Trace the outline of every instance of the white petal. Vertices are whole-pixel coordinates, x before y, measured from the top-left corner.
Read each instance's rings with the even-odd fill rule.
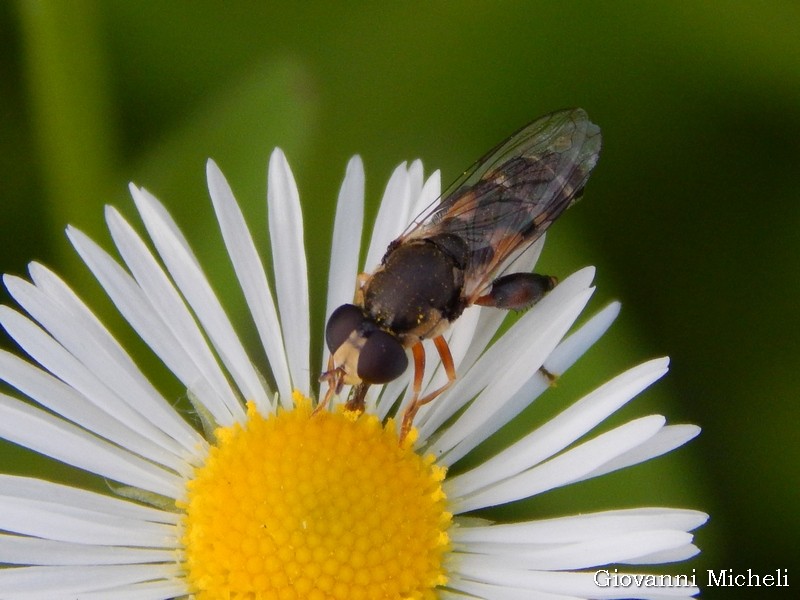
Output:
[[[52,565],[116,565],[154,563],[162,562],[167,563],[175,561],[175,548],[160,550],[149,548],[130,548],[119,546],[75,544],[37,538],[0,534],[0,563],[18,565]]]
[[[510,568],[481,556],[465,556],[455,563],[457,573],[463,577],[496,585],[504,585],[539,592],[574,595],[579,598],[606,599],[638,599],[688,597],[697,594],[699,590],[695,587],[668,586],[656,587],[641,585],[634,585],[623,587],[602,587],[595,582],[596,572],[553,572]]]
[[[408,222],[406,217],[412,200],[410,194],[410,179],[406,163],[402,163],[394,171],[387,184],[374,225],[365,263],[364,272],[372,272],[378,265],[388,246],[405,228]]]
[[[586,541],[566,544],[544,544],[534,541],[523,544],[491,543],[472,543],[465,547],[463,551],[473,555],[479,554],[497,559],[497,564],[522,569],[561,570],[586,569],[597,566],[635,560],[640,557],[684,547],[692,541],[692,535],[686,532],[667,530],[653,530],[615,535]]]
[[[53,501],[12,498],[0,495],[0,505],[3,509],[0,519],[4,530],[18,534],[57,541],[98,547],[117,546],[128,546],[144,548],[159,548],[173,551],[179,546],[178,529],[174,526],[145,522],[111,516],[85,509],[59,505]]]
[[[133,277],[106,252],[79,230],[71,227],[66,232],[78,252],[120,312],[138,334],[166,366],[183,384],[187,389],[195,386],[193,392],[205,403],[205,399],[195,385],[203,376],[190,356],[179,342]],[[160,411],[148,411],[158,422],[187,448],[191,450],[204,443],[198,434],[190,427],[169,407],[173,417],[169,418]],[[149,395],[158,396],[157,390],[142,376],[141,385]],[[175,427],[170,420],[176,420],[182,433],[174,432]]]
[[[137,281],[162,320],[194,363],[201,379],[189,386],[204,403],[219,425],[227,426],[244,420],[244,413],[240,400],[230,386],[216,359],[208,346],[200,329],[179,294],[138,235],[122,216],[112,207],[108,207],[106,213],[109,229],[120,253]]]
[[[35,451],[79,468],[117,481],[172,498],[179,498],[183,493],[183,486],[180,479],[148,462],[93,436],[81,429],[0,393],[0,436]]]
[[[495,336],[508,312],[501,310],[487,309],[474,305],[469,306],[445,335],[452,355],[457,374],[468,373],[485,350],[487,345]],[[447,378],[437,352],[433,350],[432,344],[428,343],[428,362],[422,388],[423,393],[435,390],[446,383]],[[423,408],[415,424],[421,431],[420,439],[424,440],[440,421],[444,420],[444,413],[439,413],[431,423],[430,416],[433,411],[433,406]],[[453,406],[461,407],[470,394],[462,391],[457,394],[463,399]],[[410,399],[410,394],[406,395],[404,406]],[[443,406],[452,401],[435,403]],[[542,249],[537,242],[532,248]],[[447,393],[452,395],[453,389]]]
[[[700,434],[700,428],[694,425],[674,425],[665,427],[655,436],[643,444],[620,456],[585,476],[585,480],[641,463],[669,452],[681,446]]]
[[[468,494],[475,490],[488,478],[496,481],[517,474],[551,457],[585,434],[659,378],[666,372],[667,359],[656,359],[627,371],[595,390],[549,421],[494,457],[468,472],[448,480],[448,484],[460,494]]]
[[[167,211],[159,201],[145,190],[130,186],[131,193],[147,230],[172,278],[198,318],[222,361],[244,397],[255,402],[257,406],[264,407],[269,406],[268,395],[244,348],[241,344],[224,310],[184,237]]]
[[[283,153],[277,148],[270,157],[267,196],[270,234],[275,277],[275,283],[283,333],[287,334],[284,340],[293,387],[307,396],[311,393],[309,383],[310,368],[309,348],[310,344],[308,278],[303,233],[303,223],[297,188],[291,171]]]
[[[63,507],[78,507],[85,510],[89,510],[99,514],[144,522],[162,523],[170,525],[176,525],[182,518],[176,513],[165,511],[119,498],[34,478],[0,474],[0,495],[23,499],[48,501]],[[145,545],[158,546],[151,538]]]
[[[484,475],[482,489],[463,497],[460,488],[461,482],[445,481],[445,492],[451,500],[451,509],[454,515],[484,507],[498,505],[525,498],[574,482],[619,455],[643,443],[657,433],[663,427],[665,419],[660,414],[635,420],[605,433],[566,452],[546,462],[503,480],[495,473]]]
[[[634,560],[630,561],[621,561],[621,564],[643,565],[652,564],[657,565],[675,562],[680,562],[685,561],[699,554],[700,550],[693,544],[687,544],[679,547],[638,557]]]
[[[512,544],[527,543],[533,541],[544,544],[565,544],[597,539],[603,539],[614,535],[655,530],[692,531],[707,521],[708,516],[698,511],[666,508],[639,508],[600,512],[526,522],[475,526],[465,526],[453,528],[450,535],[454,544],[465,544],[473,542],[490,542]]]
[[[577,316],[591,293],[589,286],[594,269],[587,268],[573,274],[524,315],[516,324],[490,347],[485,352],[475,364],[467,368],[446,393],[446,402],[442,399],[423,408],[416,423],[422,440],[428,438],[459,409],[493,381],[502,382],[508,363],[515,360],[523,350],[529,349],[536,355],[529,359],[528,372],[535,372]],[[451,434],[452,426],[444,432],[445,439],[439,439],[433,452],[443,452],[455,444],[466,431]],[[512,383],[518,389],[523,382],[517,380]],[[537,344],[530,343],[532,336],[537,336]],[[467,429],[473,426],[465,422],[461,427]],[[538,364],[529,364],[533,357],[537,359]],[[518,375],[523,376],[526,371],[520,371]],[[484,311],[499,313],[503,311]],[[469,421],[475,417],[467,417]]]
[[[407,401],[411,391],[411,383],[413,376],[413,368],[409,368],[401,376],[381,388],[375,385],[376,391],[380,390],[380,397],[377,399],[377,393],[368,395],[369,404],[367,405],[374,407],[375,412],[381,419],[385,419],[400,397],[405,392],[405,400]],[[408,363],[413,364],[413,359],[410,359]]]
[[[473,594],[469,598],[478,598],[482,600],[585,600],[577,596],[546,592],[517,587],[511,587],[500,584],[488,584],[484,582],[473,581],[465,577],[451,577],[447,586]]]
[[[441,174],[439,170],[434,170],[425,182],[419,195],[415,203],[411,205],[409,221],[421,213],[439,199],[441,195]]]
[[[329,273],[329,286],[326,316],[341,304],[352,301],[358,267],[364,211],[365,178],[363,164],[359,156],[355,156],[348,163],[344,179],[338,196],[331,252],[331,263]]]
[[[520,389],[504,403],[488,404],[481,423],[480,421],[470,434],[464,436],[454,447],[439,459],[440,464],[451,465],[460,459],[535,401],[541,394],[550,388],[551,382],[539,372],[535,372]],[[618,314],[620,304],[612,303],[581,326],[579,330],[562,340],[544,362],[545,369],[554,374],[562,374],[606,331]]]
[[[4,351],[0,351],[0,378],[43,406],[92,432],[124,448],[185,475],[190,473],[189,465],[150,439],[142,435],[142,431],[119,419],[120,414],[103,410],[103,404],[96,405],[72,388],[56,378],[13,355]],[[0,307],[0,321],[9,331],[7,314],[13,312],[6,307]],[[29,347],[26,343],[20,343],[23,348]],[[15,339],[19,339],[19,335],[14,335]]]
[[[334,225],[328,280],[328,288],[325,317],[325,323],[333,311],[343,304],[352,302],[357,278],[363,224],[364,208],[365,180],[363,164],[359,156],[355,156],[349,161],[339,194]],[[325,345],[320,371],[327,369],[328,349]]]
[[[416,213],[411,212],[415,209],[415,204],[420,197],[423,186],[424,171],[421,159],[414,159],[411,163],[408,169],[409,181],[409,190],[411,202],[409,205],[409,211],[402,220],[408,222]]]
[[[0,570],[0,587],[7,596],[16,600],[31,600],[36,599],[51,600],[55,598],[84,598],[83,593],[112,589],[123,585],[160,579],[176,578],[180,571],[180,566],[176,564],[169,565],[159,564],[155,565],[40,567],[9,568]],[[114,599],[113,595],[105,596]]]
[[[532,323],[532,331],[527,344],[505,354],[502,366],[490,371],[494,377],[458,420],[442,436],[435,444],[434,453],[439,453],[458,443],[459,439],[477,430],[484,430],[484,413],[492,414],[497,406],[504,406],[532,378],[539,378],[538,369],[569,329],[585,307],[593,290],[590,289],[576,296],[562,306],[559,314],[546,319],[547,322]]]
[[[564,373],[598,340],[603,336],[619,314],[621,307],[620,302],[612,302],[583,324],[578,331],[564,339],[543,364],[549,372],[555,375],[560,375]]]
[[[42,265],[31,263],[29,268],[35,287],[20,278],[6,276],[4,280],[9,291],[16,300],[56,338],[61,345],[55,344],[49,336],[43,336],[40,330],[27,325],[17,314],[9,310],[3,313],[6,328],[16,327],[22,346],[27,342],[30,354],[66,382],[78,389],[95,404],[171,451],[179,454],[178,444],[183,445],[184,451],[195,450],[199,438],[149,383],[117,341],[63,281]]]
[[[484,309],[474,304],[465,311],[452,328],[453,343],[457,344],[466,343],[467,347],[458,351],[451,346],[451,351],[455,360],[457,355],[461,357],[460,362],[454,360],[457,367],[457,372],[465,372],[471,368],[495,336],[500,326],[505,319],[507,311],[495,309]],[[509,268],[511,272],[531,272],[539,258],[544,245],[545,235],[542,235],[537,241],[526,249]],[[586,282],[588,287],[593,275],[593,268],[589,267],[572,276],[569,284],[565,283],[562,289],[562,293],[567,291],[574,282]],[[467,323],[467,318],[472,313],[475,323]]]
[[[291,382],[284,343],[277,312],[264,267],[252,236],[239,206],[228,183],[215,163],[209,160],[207,164],[208,185],[213,204],[227,249],[250,310],[265,352],[281,398],[289,406],[291,395]]]
[[[179,575],[166,580],[148,581],[129,584],[96,592],[86,592],[81,594],[80,600],[172,600],[176,598],[185,598],[189,592],[187,584]]]
[[[439,595],[440,600],[482,600],[482,598],[460,591],[452,589],[447,590],[445,589],[440,589],[436,591]]]

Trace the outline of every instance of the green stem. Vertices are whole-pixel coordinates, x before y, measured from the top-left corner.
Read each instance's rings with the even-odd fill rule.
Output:
[[[32,121],[41,162],[39,166],[46,196],[47,227],[60,232],[68,221],[76,221],[87,230],[97,230],[102,218],[100,207],[113,171],[114,155],[114,134],[104,52],[100,38],[101,31],[98,6],[93,0],[75,0],[68,2],[41,0],[19,0],[18,7],[25,55]]]

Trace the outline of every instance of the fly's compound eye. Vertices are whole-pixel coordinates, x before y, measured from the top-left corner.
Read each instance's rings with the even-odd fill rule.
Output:
[[[344,304],[336,309],[329,318],[326,327],[326,342],[330,352],[334,352],[347,340],[351,333],[359,328],[365,320],[362,310],[356,306],[351,304]]]
[[[408,358],[402,345],[399,340],[390,334],[381,330],[376,330],[369,336],[359,354],[357,369],[358,376],[365,382],[371,384],[381,384],[389,382],[400,376],[406,369],[408,365]]]

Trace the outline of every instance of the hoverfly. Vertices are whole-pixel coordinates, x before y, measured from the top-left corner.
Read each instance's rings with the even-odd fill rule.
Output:
[[[320,409],[346,384],[354,386],[347,404],[348,409],[363,410],[366,391],[370,385],[387,383],[399,377],[408,367],[406,349],[410,348],[415,364],[411,401],[403,416],[401,439],[408,433],[418,409],[433,400],[456,380],[454,361],[442,333],[472,304],[515,310],[529,308],[554,287],[556,278],[530,273],[507,272],[514,262],[580,196],[601,149],[601,132],[580,108],[552,112],[521,129],[482,158],[437,201],[429,207],[390,245],[374,273],[360,275],[353,303],[340,306],[330,315],[326,327],[326,342],[330,352],[328,367],[319,380],[330,385]],[[449,381],[440,388],[420,398],[425,359],[422,340],[433,339]]]

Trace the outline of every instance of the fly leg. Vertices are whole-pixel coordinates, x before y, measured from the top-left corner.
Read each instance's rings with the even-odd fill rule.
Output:
[[[425,365],[425,352],[421,342],[417,343],[411,348],[415,363],[415,370],[412,390],[413,394],[412,400],[403,415],[400,436],[401,443],[405,438],[412,427],[414,418],[420,407],[432,401],[452,385],[456,378],[455,368],[451,352],[445,338],[441,335],[432,339],[442,361],[448,380],[442,387],[419,399]]]
[[[312,415],[325,410],[329,404],[331,399],[335,394],[339,394],[343,386],[343,378],[340,372],[334,369],[333,356],[331,353],[328,360],[328,370],[320,376],[320,382],[328,382],[328,390],[323,398],[312,411]]]
[[[557,281],[556,277],[529,273],[512,273],[493,280],[491,291],[477,299],[475,303],[484,306],[489,306],[511,310],[524,310],[531,307],[540,300],[555,287]],[[555,386],[558,376],[542,366],[538,369],[551,386]]]
[[[543,298],[545,294],[552,290],[558,282],[554,276],[541,275],[533,273],[512,273],[500,277],[494,280],[490,292],[477,298],[475,304],[510,310],[526,310]]]

